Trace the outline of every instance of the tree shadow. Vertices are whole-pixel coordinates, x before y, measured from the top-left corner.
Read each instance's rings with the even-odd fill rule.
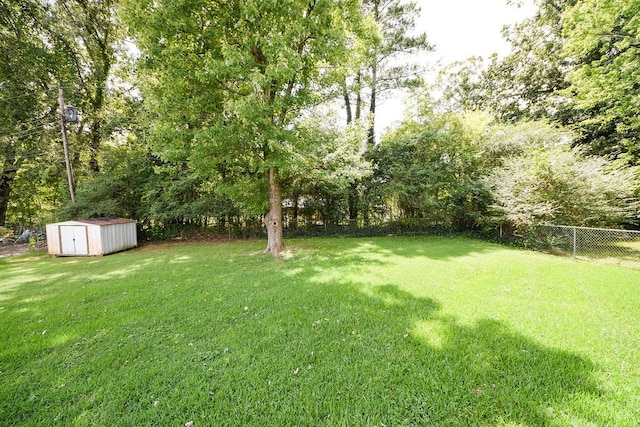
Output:
[[[352,363],[372,368],[376,378],[352,377],[360,394],[342,396],[352,400],[354,410],[370,399],[377,399],[377,413],[368,415],[367,420],[390,425],[512,425],[541,426],[567,422],[566,417],[586,423],[602,423],[597,415],[580,413],[572,404],[572,399],[597,399],[603,395],[594,377],[595,365],[584,357],[559,349],[548,348],[515,331],[505,323],[486,318],[468,326],[451,317],[439,314],[439,304],[433,299],[416,297],[391,284],[368,289],[367,296],[347,292],[345,302],[359,312],[356,319],[367,319],[357,323],[357,339],[347,339],[347,348],[352,346],[370,349],[371,356]],[[358,349],[350,348],[347,353],[358,354]],[[375,299],[374,304],[362,298]]]
[[[585,357],[560,349],[549,348],[517,332],[505,323],[488,319],[465,325],[454,317],[442,315],[440,303],[432,299],[416,297],[392,284],[372,287],[365,284],[317,281],[313,271],[296,278],[300,293],[293,303],[283,300],[275,313],[259,313],[260,322],[249,316],[221,329],[243,342],[241,361],[237,367],[242,379],[229,372],[215,376],[215,414],[235,419],[243,425],[413,425],[445,426],[460,425],[510,425],[537,426],[575,424],[611,425],[597,413],[584,411],[586,404],[605,397],[595,378],[597,367]],[[232,396],[244,395],[243,411]],[[216,360],[207,360],[209,367],[215,371]],[[203,415],[202,422],[220,421]],[[272,349],[277,349],[277,363],[273,359]],[[251,303],[260,311],[258,299]]]
[[[266,257],[236,257],[232,265],[219,265],[219,272],[191,284],[174,282],[172,277],[153,282],[149,276],[158,274],[158,264],[173,265],[180,271],[204,271],[209,261],[164,252],[137,261],[146,268],[121,270],[125,276],[137,278],[138,291],[122,295],[118,275],[109,276],[104,291],[90,306],[113,305],[125,311],[116,315],[107,311],[96,320],[87,312],[82,320],[91,324],[90,335],[47,344],[38,355],[29,356],[21,347],[3,356],[13,364],[14,377],[22,379],[21,384],[0,384],[13,398],[0,405],[0,423],[10,415],[25,422],[62,412],[70,422],[81,411],[95,420],[110,420],[113,414],[121,414],[120,425],[181,425],[192,419],[195,425],[523,425],[615,425],[594,411],[584,411],[592,401],[608,399],[597,383],[598,366],[583,356],[548,347],[516,331],[506,323],[484,318],[470,325],[444,313],[440,302],[408,293],[392,282],[373,287],[364,272],[368,263],[383,264],[393,261],[377,256],[379,250],[390,255],[438,257],[439,247],[431,248],[420,238],[408,242],[379,239],[357,241],[329,253],[312,252],[278,264]],[[445,258],[491,249],[488,245],[462,239],[458,248],[446,251]],[[50,361],[69,360],[74,363],[44,375],[38,369]],[[35,381],[39,389],[59,390],[45,401],[30,400]],[[110,327],[102,336],[92,332],[102,324]],[[116,269],[115,257],[104,267],[106,272]],[[252,271],[253,282],[246,282],[246,271]],[[87,274],[75,280],[92,279]]]

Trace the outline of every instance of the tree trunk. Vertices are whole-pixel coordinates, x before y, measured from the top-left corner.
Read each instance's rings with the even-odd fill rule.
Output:
[[[347,124],[349,124],[353,121],[352,114],[352,110],[350,96],[347,86],[346,81],[345,81],[343,89],[343,97],[345,104],[345,108],[347,116]]]
[[[281,253],[285,248],[283,240],[282,207],[282,202],[281,187],[277,168],[271,167],[266,172],[268,190],[269,206],[269,210],[265,217],[265,222],[268,240],[265,253],[271,253],[274,257],[279,258]]]
[[[298,228],[299,203],[299,200],[300,196],[297,190],[293,192],[293,210],[292,214],[293,222],[293,228],[294,230]]]
[[[10,195],[12,187],[13,177],[11,173],[3,173],[0,179],[0,226],[6,226],[6,216],[8,208],[8,204],[10,199]]]
[[[6,219],[8,207],[13,186],[17,172],[22,162],[16,159],[16,154],[11,145],[10,145],[5,153],[5,158],[0,169],[0,226],[6,226]]]
[[[351,184],[348,193],[348,200],[349,222],[350,227],[356,227],[357,225],[358,212],[359,196],[358,192],[359,182],[357,181]],[[361,115],[362,101],[360,86],[361,86],[361,75],[358,71],[356,78],[357,95],[356,102],[355,120],[359,120]],[[347,105],[347,126],[352,122],[351,106],[349,102]],[[345,102],[349,98],[345,95]]]
[[[362,100],[361,89],[362,79],[361,74],[362,73],[358,72],[356,78],[356,85],[357,89],[355,120],[359,120],[361,116],[362,104]]]
[[[368,148],[370,149],[375,146],[375,114],[376,108],[377,86],[377,57],[372,64],[371,71],[371,93],[369,111],[369,125],[367,138]]]
[[[101,147],[101,123],[99,119],[95,119],[91,126],[91,133],[89,145],[89,169],[93,172],[100,172],[100,168],[98,160],[98,155]]]
[[[369,125],[367,138],[368,148],[370,149],[375,146],[375,119],[376,103],[378,79],[377,73],[378,59],[378,52],[375,52],[371,66],[371,91],[369,109]],[[374,19],[376,23],[380,24],[380,1],[374,1],[373,4],[374,8],[373,9]]]
[[[358,192],[359,182],[355,182],[350,185],[348,192],[348,201],[349,221],[349,225],[355,229],[357,225],[357,221],[359,213],[359,206],[360,200]]]
[[[98,80],[100,83],[96,88],[96,92],[92,104],[92,108],[95,115],[90,126],[91,134],[89,144],[90,155],[89,160],[89,167],[92,172],[100,172],[100,168],[98,160],[98,156],[101,148],[102,136],[102,110],[104,109],[105,99],[103,86],[106,82],[110,67],[110,60],[103,50],[100,56],[102,66],[98,75]]]

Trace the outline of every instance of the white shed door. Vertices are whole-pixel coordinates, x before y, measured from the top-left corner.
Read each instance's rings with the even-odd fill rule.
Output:
[[[88,255],[87,226],[61,225],[60,230],[61,254],[64,255]]]

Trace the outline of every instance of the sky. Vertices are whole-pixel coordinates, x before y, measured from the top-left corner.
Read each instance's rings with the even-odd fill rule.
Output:
[[[436,46],[435,52],[427,54],[424,59],[428,66],[437,68],[432,78],[442,66],[474,56],[487,57],[495,52],[503,56],[509,53],[510,46],[502,37],[501,33],[503,26],[516,23],[534,15],[536,9],[532,0],[525,0],[522,7],[508,5],[506,0],[416,0],[422,10],[421,15],[417,20],[417,31],[426,33],[429,41]],[[378,132],[400,120],[403,112],[402,95],[391,99],[387,100],[378,107],[376,117]]]
[[[436,47],[435,57],[443,60],[447,63],[465,59],[471,56],[488,56],[495,51],[503,55],[509,53],[509,46],[502,37],[501,32],[504,25],[513,24],[533,15],[536,9],[532,1],[526,1],[522,7],[507,5],[506,0],[417,0],[423,12],[417,22],[417,29],[427,33],[428,38]]]

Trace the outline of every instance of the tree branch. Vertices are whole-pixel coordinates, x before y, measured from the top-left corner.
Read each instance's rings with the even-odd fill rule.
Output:
[[[629,33],[617,32],[608,32],[606,33],[602,33],[601,36],[606,38],[617,39],[630,39],[631,41],[629,47],[638,48],[640,48],[640,40],[636,39],[635,35]]]

